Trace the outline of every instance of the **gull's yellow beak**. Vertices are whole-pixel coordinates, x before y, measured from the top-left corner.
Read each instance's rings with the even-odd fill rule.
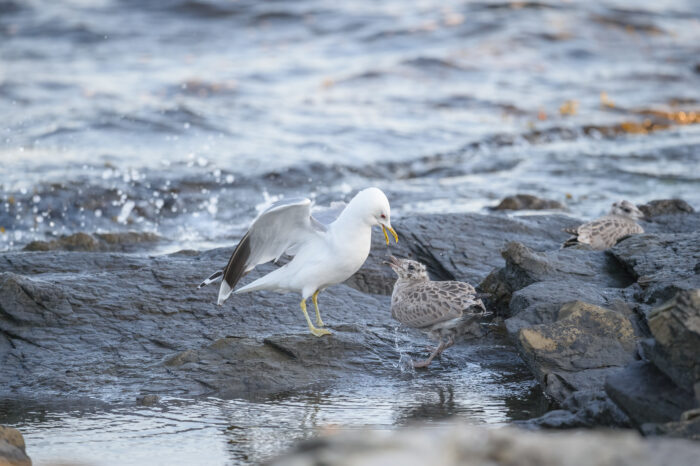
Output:
[[[387,233],[387,230],[391,233],[397,244],[398,242],[398,238],[397,234],[392,227],[383,225],[381,225],[385,238],[387,244],[388,246],[390,242],[389,237]]]

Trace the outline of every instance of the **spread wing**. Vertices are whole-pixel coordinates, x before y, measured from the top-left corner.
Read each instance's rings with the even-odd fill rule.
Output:
[[[277,202],[260,214],[252,223],[249,229],[237,246],[223,272],[223,280],[219,292],[219,305],[226,299],[242,276],[258,265],[277,259],[285,253],[294,254],[298,247],[322,231],[317,222],[312,220],[311,213],[311,200],[304,198],[298,198]],[[219,277],[215,274],[202,284],[205,284]]]
[[[312,219],[316,220],[324,229],[338,218],[347,205],[345,202],[332,202],[329,207],[325,208],[318,208],[314,209]]]
[[[425,328],[472,313],[476,314],[483,313],[485,309],[481,299],[476,298],[474,289],[471,285],[461,282],[447,281],[445,282],[428,282],[416,284],[406,289],[401,299],[392,304],[392,316],[401,323],[414,328]]]

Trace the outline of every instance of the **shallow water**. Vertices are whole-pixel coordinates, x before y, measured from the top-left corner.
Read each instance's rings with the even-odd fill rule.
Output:
[[[457,362],[457,357],[446,355],[448,361],[445,367],[435,364],[429,372],[401,371],[397,364],[396,377],[391,379],[357,378],[347,387],[305,391],[278,395],[264,400],[224,400],[211,398],[193,401],[165,397],[158,406],[105,408],[87,401],[59,404],[56,400],[46,403],[6,400],[0,403],[0,410],[5,412],[3,423],[18,428],[23,433],[34,465],[51,465],[62,461],[88,465],[190,464],[225,464],[256,463],[276,455],[300,440],[310,438],[324,432],[360,428],[384,430],[416,422],[438,423],[456,417],[471,423],[499,426],[517,419],[525,419],[543,413],[547,405],[537,385],[524,368],[518,364],[491,368],[475,362]]]
[[[700,205],[700,126],[661,118],[649,111],[700,111],[700,77],[697,44],[700,39],[700,4],[692,0],[579,2],[419,1],[356,1],[339,6],[311,0],[291,3],[223,0],[101,1],[61,0],[53,2],[5,0],[0,3],[0,228],[0,249],[15,249],[33,240],[81,231],[145,230],[158,232],[172,241],[172,248],[201,248],[231,243],[265,203],[283,196],[310,194],[324,203],[373,184],[386,189],[396,213],[478,211],[509,194],[524,192],[566,201],[573,215],[587,217],[602,214],[613,200],[624,198],[637,202],[676,196]]]
[[[0,250],[20,249],[33,240],[80,232],[151,231],[168,240],[146,253],[230,245],[265,204],[285,196],[309,195],[322,205],[370,185],[378,185],[388,193],[395,217],[420,212],[482,211],[508,194],[528,193],[563,201],[575,217],[592,217],[605,212],[612,201],[625,198],[638,202],[678,196],[700,208],[700,124],[687,124],[689,112],[700,110],[700,3],[695,0],[575,2],[434,1],[273,2],[213,0],[54,0],[0,0]],[[63,458],[97,464],[154,464],[164,458],[213,463],[255,462],[328,426],[392,428],[415,418],[437,422],[447,414],[496,425],[538,414],[542,404],[533,380],[515,357],[501,366],[483,366],[481,359],[421,375],[360,382],[357,386],[294,394],[282,400],[168,400],[156,408],[69,408],[4,400],[0,420],[23,430],[36,465]],[[504,383],[504,373],[521,374]]]

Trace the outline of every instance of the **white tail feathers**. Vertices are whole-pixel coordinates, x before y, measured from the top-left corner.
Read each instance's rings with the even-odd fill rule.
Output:
[[[228,284],[226,281],[223,281],[220,286],[217,304],[222,305],[226,299],[231,295],[232,289]]]

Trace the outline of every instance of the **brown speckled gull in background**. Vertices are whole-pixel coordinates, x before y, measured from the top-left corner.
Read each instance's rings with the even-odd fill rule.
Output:
[[[613,203],[609,214],[597,219],[579,226],[573,229],[565,229],[566,232],[575,235],[564,243],[563,247],[573,246],[577,244],[587,244],[596,250],[605,250],[615,245],[621,239],[629,235],[645,233],[643,228],[635,221],[645,216],[635,205],[628,201],[624,200],[622,201]]]

